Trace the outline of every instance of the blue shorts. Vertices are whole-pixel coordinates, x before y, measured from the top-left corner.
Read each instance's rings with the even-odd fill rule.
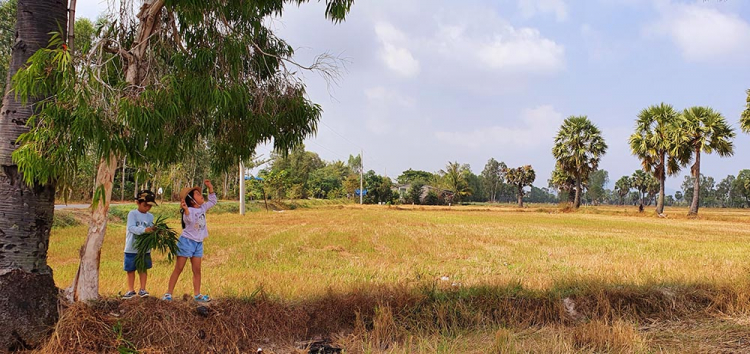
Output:
[[[178,242],[178,247],[179,249],[177,254],[178,256],[191,258],[192,257],[199,257],[199,258],[203,256],[203,242],[196,241],[180,236]]]
[[[124,265],[123,269],[128,272],[136,271],[135,259],[137,254],[135,253],[124,253]],[[152,262],[151,257],[149,252],[146,257],[146,268],[151,270],[152,266]]]

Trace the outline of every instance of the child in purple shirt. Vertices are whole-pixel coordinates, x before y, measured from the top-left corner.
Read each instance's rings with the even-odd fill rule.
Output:
[[[183,230],[178,242],[179,249],[174,269],[170,277],[167,291],[162,300],[172,300],[172,293],[179,277],[189,257],[192,266],[193,276],[194,299],[198,302],[210,302],[210,297],[201,293],[201,262],[203,254],[203,240],[208,237],[205,212],[218,203],[211,181],[207,179],[203,182],[208,188],[209,195],[207,202],[203,197],[200,187],[184,188],[180,193],[182,221]]]

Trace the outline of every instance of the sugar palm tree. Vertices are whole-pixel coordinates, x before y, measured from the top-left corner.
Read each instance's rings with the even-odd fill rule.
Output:
[[[648,189],[650,184],[653,177],[644,171],[639,169],[635,171],[629,179],[632,187],[637,190],[639,197],[639,211],[642,212],[644,208],[644,196]]]
[[[514,168],[509,168],[506,173],[506,181],[517,188],[518,207],[523,207],[523,200],[524,192],[523,188],[526,186],[531,186],[535,179],[535,172],[531,165],[525,165],[525,166]]]
[[[674,155],[678,156],[682,162],[686,163],[691,159],[695,159],[691,169],[691,174],[693,178],[693,196],[688,215],[697,215],[699,206],[700,194],[700,175],[701,153],[716,153],[722,157],[731,156],[735,150],[732,140],[736,135],[734,131],[722,114],[709,107],[696,106],[684,110],[679,120],[679,127],[676,131],[678,143],[674,148]]]
[[[635,132],[630,136],[629,141],[632,153],[641,160],[644,171],[652,173],[659,183],[659,189],[656,210],[657,214],[662,214],[664,208],[665,180],[667,175],[673,175],[679,172],[681,166],[677,157],[673,155],[676,137],[675,132],[678,128],[677,124],[679,115],[671,105],[662,103],[645,108],[638,114]]]
[[[744,132],[750,132],[750,88],[747,92],[746,108],[743,112],[741,116],[740,122],[741,128]]]
[[[548,181],[549,187],[557,189],[559,192],[561,203],[563,197],[563,193],[567,193],[567,201],[569,205],[574,201],[576,192],[575,179],[572,175],[560,168],[559,162],[553,171],[552,171],[550,179]],[[585,188],[585,185],[581,187]],[[584,183],[588,181],[587,179]]]
[[[622,206],[624,197],[628,195],[632,186],[632,182],[628,176],[623,176],[615,183],[614,190],[619,197],[620,203]]]
[[[571,116],[564,121],[555,139],[555,143],[552,152],[557,161],[560,168],[574,177],[576,189],[574,203],[575,208],[580,207],[583,181],[588,180],[590,174],[597,170],[601,156],[605,154],[607,147],[599,129],[585,116]]]

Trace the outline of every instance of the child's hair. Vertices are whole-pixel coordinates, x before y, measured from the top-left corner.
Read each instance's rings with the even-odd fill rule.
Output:
[[[188,207],[193,207],[197,204],[193,196],[191,195],[197,190],[190,190],[185,197],[184,201]],[[184,220],[184,209],[180,208],[181,218],[181,225],[184,230],[186,226]]]

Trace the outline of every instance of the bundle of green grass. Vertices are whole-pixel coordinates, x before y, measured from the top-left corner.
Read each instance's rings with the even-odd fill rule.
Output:
[[[146,257],[150,250],[155,250],[166,255],[168,262],[172,262],[176,257],[178,250],[178,236],[177,232],[166,224],[166,217],[160,216],[154,222],[152,227],[154,231],[141,234],[136,237],[135,246],[138,252],[135,259],[135,263],[137,271],[142,272],[146,272]]]

